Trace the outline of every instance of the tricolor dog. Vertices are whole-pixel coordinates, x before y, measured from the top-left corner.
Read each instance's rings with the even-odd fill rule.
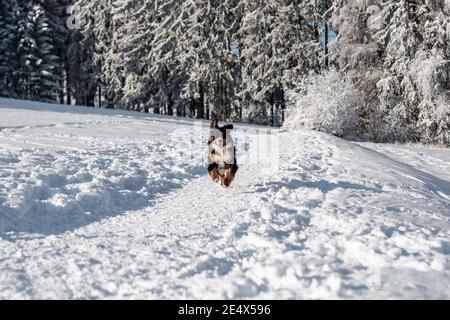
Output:
[[[211,124],[210,133],[210,138],[208,142],[209,149],[208,160],[209,165],[208,172],[211,178],[215,182],[220,181],[223,187],[229,187],[233,181],[238,170],[238,167],[236,159],[236,150],[230,132],[234,129],[233,125],[226,125],[222,127],[219,127],[218,120],[213,120]]]

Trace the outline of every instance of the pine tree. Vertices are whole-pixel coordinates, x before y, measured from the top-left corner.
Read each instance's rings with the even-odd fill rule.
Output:
[[[99,90],[99,105],[110,108],[115,106],[117,101],[120,101],[119,89],[121,84],[119,78],[122,73],[117,73],[119,58],[119,45],[117,36],[117,32],[119,21],[114,19],[113,10],[113,0],[108,0],[104,1],[100,1],[97,5],[94,21],[95,51],[94,59],[100,72]]]
[[[241,53],[241,64],[243,76],[242,89],[240,95],[244,104],[249,106],[246,117],[249,121],[264,124],[270,124],[272,115],[270,110],[273,106],[271,98],[275,90],[292,88],[294,84],[301,76],[318,69],[320,44],[314,28],[314,18],[307,15],[308,10],[307,2],[291,0],[268,1],[241,1],[244,14],[240,31],[240,39],[239,46]]]
[[[194,99],[198,117],[212,117],[227,121],[232,117],[237,117],[236,113],[232,114],[232,99],[235,95],[233,84],[237,83],[232,77],[238,75],[235,71],[236,59],[236,53],[233,53],[233,46],[236,42],[236,37],[239,17],[236,13],[238,1],[233,0],[221,1],[212,0],[204,1],[193,0],[185,2],[185,7],[188,13],[182,31],[182,40],[178,48],[178,56],[183,67],[183,71],[187,76],[185,87],[186,94]]]
[[[440,143],[449,143],[448,130],[450,126],[447,121],[450,117],[449,100],[445,92],[449,77],[448,72],[450,68],[448,45],[449,38],[445,31],[445,25],[450,19],[443,1],[405,0],[399,2],[393,1],[383,1],[380,18],[383,23],[380,31],[376,33],[374,37],[383,51],[383,78],[378,82],[380,105],[380,110],[384,116],[384,122],[387,129],[384,133],[397,140],[404,141],[418,141]]]
[[[17,80],[13,74],[18,67],[18,61],[16,56],[17,46],[17,38],[18,34],[17,25],[18,23],[16,14],[17,12],[17,4],[16,0],[5,0],[0,3],[0,38],[2,39],[0,43],[0,96],[13,97],[15,96],[15,85]]]
[[[337,33],[337,40],[334,46],[333,61],[341,71],[342,75],[354,84],[356,90],[363,99],[364,103],[361,107],[360,127],[362,133],[370,139],[378,141],[383,140],[384,132],[383,115],[378,111],[379,105],[379,100],[378,93],[376,89],[379,82],[383,75],[383,62],[382,58],[383,50],[378,44],[373,35],[377,33],[381,27],[381,24],[379,16],[380,6],[373,6],[371,7],[361,3],[347,0],[335,0],[333,6],[333,13],[331,21],[332,27]]]
[[[66,87],[69,79],[66,79],[69,66],[67,62],[67,48],[70,31],[66,26],[67,14],[67,8],[72,2],[72,0],[47,0],[42,3],[44,9],[49,20],[49,26],[52,30],[53,52],[58,58],[58,64],[57,69],[59,81],[58,86],[59,102],[64,104],[66,95],[70,95]],[[70,101],[70,98],[66,99]]]
[[[181,93],[179,89],[181,85],[180,82],[183,76],[181,67],[177,58],[176,47],[181,39],[182,20],[185,13],[183,3],[175,0],[163,1],[155,1],[154,14],[151,25],[151,48],[146,63],[149,67],[149,78],[150,84],[149,89],[155,113],[164,113],[169,115],[173,115],[173,110],[178,104]]]
[[[116,63],[117,74],[120,75],[121,89],[120,99],[117,103],[125,108],[140,111],[148,111],[149,101],[149,97],[148,90],[151,77],[149,77],[149,65],[145,62],[151,50],[150,41],[152,39],[151,30],[151,25],[154,21],[155,13],[154,9],[155,5],[144,0],[132,1],[122,0],[115,2],[114,19],[122,22],[118,27],[117,31],[120,44],[119,57],[117,65]]]
[[[72,14],[74,15],[79,28],[72,28],[69,33],[68,38],[68,44],[66,54],[67,67],[68,89],[69,96],[73,96],[76,105],[95,106],[95,100],[97,91],[99,87],[100,72],[95,60],[95,37],[93,28],[94,26],[94,15],[97,11],[98,5],[98,1],[75,0]]]
[[[20,97],[34,100],[51,101],[55,101],[58,94],[58,69],[59,59],[56,55],[53,35],[54,31],[51,28],[50,20],[43,6],[43,1],[28,1],[19,5],[20,15],[20,19],[18,25],[18,33],[19,43],[17,51],[19,59],[19,67],[15,74],[18,79],[18,92]]]
[[[448,144],[449,138],[448,121],[450,112],[449,108],[448,85],[449,55],[448,48],[449,34],[444,31],[448,28],[449,14],[448,4],[443,1],[409,0],[396,1],[392,0],[373,1],[371,6],[344,0],[336,0],[333,23],[339,33],[335,54],[340,68],[345,71],[345,75],[352,79],[365,101],[364,111],[361,121],[366,134],[372,139],[380,141],[421,141],[429,143],[441,143]]]
[[[426,143],[435,143],[450,146],[450,32],[450,1],[435,1],[429,2],[427,8],[421,7],[426,13],[420,23],[423,27],[423,43],[414,62],[411,74],[411,78],[415,80],[415,84],[418,89],[419,100],[418,131],[420,141]],[[420,19],[422,12],[415,12],[416,9],[412,9],[416,14],[416,19]]]
[[[88,72],[87,77],[83,75],[81,81],[82,81],[80,91],[84,90],[88,92],[85,97],[86,102],[90,105],[94,105],[93,91],[97,93],[97,105],[101,107],[111,107],[115,98],[111,64],[114,59],[113,53],[117,49],[113,47],[114,23],[112,16],[112,0],[105,1],[95,0],[78,0],[76,3],[81,10],[81,33],[82,37],[81,44],[84,54],[80,57],[84,64],[84,71]]]

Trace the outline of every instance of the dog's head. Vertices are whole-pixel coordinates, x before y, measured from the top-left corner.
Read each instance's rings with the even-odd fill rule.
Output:
[[[229,131],[234,129],[233,125],[229,124],[222,127],[219,126],[219,123],[217,119],[213,120],[212,119],[210,130],[210,138],[208,142],[208,145],[214,144],[219,145],[225,147],[227,143],[231,138],[229,135]]]

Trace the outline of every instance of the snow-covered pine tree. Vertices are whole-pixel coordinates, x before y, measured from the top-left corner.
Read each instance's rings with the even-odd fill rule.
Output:
[[[449,87],[450,57],[448,47],[449,38],[446,29],[450,22],[448,7],[444,1],[413,0],[391,1],[386,0],[379,3],[382,9],[379,15],[381,22],[380,30],[373,35],[383,52],[383,75],[377,86],[380,103],[378,111],[383,115],[384,140],[415,141],[422,141],[428,143],[450,143],[450,106],[448,93]]]
[[[440,143],[449,144],[449,99],[448,95],[449,81],[449,63],[448,40],[449,16],[448,1],[408,0],[397,1],[393,0],[361,1],[336,0],[333,23],[339,34],[335,49],[336,61],[347,77],[351,78],[365,101],[361,120],[362,126],[367,136],[378,141],[420,141],[428,143]]]
[[[147,63],[150,67],[151,81],[150,92],[154,106],[154,112],[158,113],[162,112],[172,115],[175,107],[178,115],[185,114],[192,116],[203,117],[203,112],[195,112],[204,110],[198,107],[201,97],[194,97],[181,91],[187,78],[186,70],[185,57],[191,47],[189,37],[186,33],[187,25],[187,20],[196,12],[188,10],[192,8],[192,1],[181,2],[176,0],[168,1],[161,0],[156,2],[156,15],[152,28],[152,40],[151,51],[149,55]]]
[[[129,109],[140,109],[139,103],[142,97],[138,96],[128,101],[130,97],[129,86],[141,88],[146,82],[144,78],[135,77],[136,68],[141,68],[139,61],[148,50],[148,37],[149,32],[147,28],[152,20],[152,4],[142,1],[111,0],[108,7],[104,7],[104,14],[103,19],[111,19],[110,24],[105,23],[103,27],[107,30],[106,36],[103,41],[106,45],[102,48],[103,61],[101,65],[101,72],[103,81],[106,85],[106,95],[109,106],[118,108]],[[140,81],[140,85],[135,82]]]
[[[115,1],[114,15],[114,19],[122,23],[118,24],[118,38],[120,41],[119,62],[117,71],[121,78],[122,85],[121,90],[122,94],[118,104],[125,108],[140,111],[148,111],[149,105],[149,85],[151,78],[149,75],[149,66],[146,61],[151,49],[150,42],[152,38],[152,31],[151,26],[154,21],[155,15],[155,3],[150,3],[144,0],[130,1],[125,0]]]
[[[149,68],[148,73],[149,86],[148,88],[153,108],[153,113],[165,113],[171,115],[173,114],[173,105],[171,80],[174,78],[170,77],[176,73],[177,65],[175,58],[175,46],[178,41],[178,31],[180,27],[180,5],[179,1],[172,0],[170,1],[155,1],[155,5],[153,8],[155,15],[150,27],[151,33],[151,48],[146,60],[146,64]]]
[[[239,32],[239,45],[242,75],[242,89],[239,95],[245,108],[243,117],[249,121],[267,125],[270,121],[268,96],[273,90],[272,82],[268,88],[264,79],[267,67],[268,53],[266,47],[270,44],[266,37],[270,32],[272,24],[276,14],[276,7],[272,1],[269,2],[257,0],[259,1],[241,1],[243,16]]]
[[[108,108],[119,107],[117,103],[121,98],[121,88],[123,84],[122,80],[123,76],[123,69],[121,65],[120,57],[119,53],[120,49],[120,39],[117,31],[121,22],[114,18],[113,12],[114,8],[113,4],[116,0],[103,0],[98,3],[96,17],[94,21],[95,43],[95,60],[100,72],[100,86],[101,90],[99,96],[101,100],[100,104]]]
[[[419,49],[421,33],[420,22],[411,16],[414,13],[410,10],[408,0],[400,1],[385,1],[380,3],[381,8],[380,17],[382,22],[380,30],[372,35],[382,51],[383,67],[383,75],[377,84],[379,103],[377,110],[383,118],[382,135],[382,140],[395,140],[400,141],[417,140],[417,120],[419,103],[417,94],[417,90],[408,74],[412,63]]]
[[[450,146],[450,37],[450,1],[445,0],[428,2],[428,14],[426,14],[422,23],[424,27],[423,38],[424,42],[422,47],[413,63],[413,67],[410,73],[412,79],[414,79],[419,92],[420,99],[418,121],[418,130],[420,141],[426,143],[435,143]]]
[[[18,23],[16,14],[17,14],[17,0],[5,0],[0,2],[0,39],[2,39],[0,42],[0,96],[13,97],[15,96],[15,86],[16,80],[13,76],[13,72],[18,68],[18,61],[15,53],[17,49],[17,25]]]
[[[20,15],[18,22],[18,36],[19,42],[17,52],[19,60],[19,69],[14,73],[18,80],[17,88],[19,97],[28,99],[46,101],[55,101],[58,94],[58,90],[59,72],[58,74],[59,59],[55,52],[55,43],[53,37],[54,30],[52,30],[49,17],[47,14],[43,5],[44,0],[36,0],[32,1],[21,2],[18,8]]]
[[[360,129],[362,134],[373,140],[380,140],[383,135],[383,122],[382,115],[378,112],[379,102],[377,89],[377,84],[382,77],[383,73],[382,49],[377,43],[373,36],[380,28],[379,14],[380,6],[370,6],[364,1],[334,0],[333,7],[333,13],[331,21],[333,30],[337,32],[337,41],[333,45],[333,49],[332,60],[338,67],[343,77],[349,79],[350,83],[353,83],[356,91],[362,99],[363,103],[360,107]]]
[[[80,30],[71,30],[69,37],[69,43],[67,47],[66,55],[67,67],[66,76],[68,92],[67,95],[67,103],[71,104],[73,97],[75,105],[94,106],[95,104],[96,93],[98,88],[98,81],[99,73],[94,61],[94,51],[95,47],[94,42],[94,38],[88,34],[85,37]]]
[[[207,68],[208,59],[212,59],[211,51],[209,47],[209,42],[205,36],[206,27],[210,24],[208,14],[212,15],[211,5],[209,1],[187,0],[183,7],[183,15],[181,16],[182,26],[180,29],[180,41],[176,48],[177,60],[181,61],[182,73],[185,76],[183,80],[183,97],[185,97],[189,106],[189,112],[190,116],[198,118],[208,118],[210,114],[209,103],[208,99],[210,96],[208,80],[209,76]]]
[[[233,85],[237,85],[233,76],[236,76],[234,68],[237,62],[232,48],[236,37],[239,17],[236,13],[238,1],[234,0],[219,1],[213,0],[204,1],[193,0],[185,2],[185,12],[189,12],[183,30],[183,40],[178,47],[178,56],[183,66],[183,70],[187,77],[185,91],[196,103],[198,117],[213,117],[224,121],[237,116],[233,111],[231,99],[235,96]]]
[[[118,60],[118,50],[114,35],[115,22],[112,16],[112,0],[103,1],[99,0],[78,0],[76,3],[79,7],[81,11],[81,33],[83,37],[82,44],[87,55],[84,55],[86,66],[86,71],[90,71],[90,77],[84,84],[86,90],[95,90],[97,93],[97,105],[101,107],[112,107],[117,99],[117,75],[116,73]],[[92,99],[91,94],[86,97]],[[90,64],[91,60],[93,64]]]
[[[244,0],[241,4],[244,14],[240,30],[239,45],[241,56],[241,63],[243,79],[240,95],[243,101],[242,103],[248,107],[245,117],[248,121],[261,124],[269,124],[271,120],[271,97],[277,88],[287,89],[292,87],[299,77],[317,69],[320,63],[319,58],[320,43],[314,28],[314,17],[307,17],[308,3],[303,1],[289,0],[265,1],[260,0],[256,1]]]
[[[214,84],[210,89],[207,98],[207,109],[212,117],[225,121],[241,117],[237,102],[237,95],[240,83],[240,74],[237,70],[239,64],[237,42],[240,23],[242,17],[239,10],[239,1],[235,0],[227,0],[225,1],[211,1],[210,5],[212,10],[212,14],[208,16],[212,27],[210,33],[215,36],[208,38],[209,42],[210,55],[205,62],[210,72],[208,81]],[[205,35],[209,34],[205,31]]]
[[[66,55],[68,69],[67,72],[69,91],[73,97],[76,105],[95,106],[96,93],[99,87],[100,72],[95,60],[95,37],[93,28],[94,22],[94,16],[96,12],[98,3],[94,1],[76,0],[73,4],[72,13],[75,17],[79,28],[75,27],[70,30]]]
[[[70,98],[64,99],[68,94],[67,86],[68,82],[66,78],[67,76],[68,65],[66,56],[69,37],[70,30],[66,27],[67,13],[67,8],[74,0],[47,0],[42,3],[44,9],[49,19],[49,25],[52,31],[52,35],[54,48],[53,52],[58,58],[58,64],[57,69],[59,80],[58,86],[59,96],[59,102],[63,103]]]

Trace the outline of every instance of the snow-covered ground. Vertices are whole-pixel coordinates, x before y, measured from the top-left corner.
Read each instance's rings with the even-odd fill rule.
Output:
[[[271,131],[261,127],[262,136],[280,142],[263,164],[246,161],[261,149],[256,127],[239,126],[236,132],[242,165],[230,190],[211,183],[203,161],[208,133],[207,122],[201,128],[191,120],[116,111],[62,106],[0,99],[0,298],[61,298],[65,299],[106,298],[144,299],[165,298],[245,298],[303,299],[344,298],[450,298],[450,150],[410,145],[387,145],[349,142],[324,134],[308,131]],[[280,167],[272,165],[278,158]]]

